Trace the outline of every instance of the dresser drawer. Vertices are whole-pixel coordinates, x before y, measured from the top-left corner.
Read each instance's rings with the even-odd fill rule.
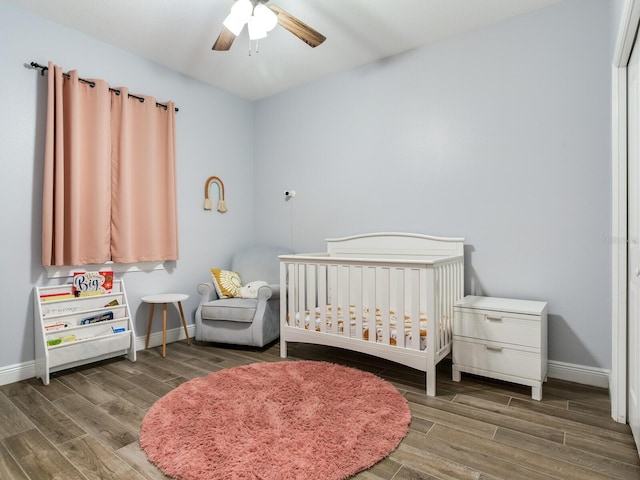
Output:
[[[464,370],[464,366],[495,373],[541,381],[543,376],[541,360],[539,353],[521,350],[507,346],[499,346],[489,342],[473,342],[454,339],[453,344],[453,362]]]
[[[541,348],[541,331],[540,316],[525,315],[496,311],[471,310],[462,308],[455,308],[453,334],[459,336],[536,348]]]

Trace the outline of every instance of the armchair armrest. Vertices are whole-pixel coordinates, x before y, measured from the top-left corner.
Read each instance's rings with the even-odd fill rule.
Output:
[[[265,286],[260,287],[258,291],[258,299],[261,300],[278,299],[280,292],[280,286],[276,284],[270,284]]]
[[[207,302],[217,299],[218,297],[217,293],[214,286],[210,281],[205,283],[200,283],[197,288],[197,290],[200,296],[200,305]]]
[[[280,286],[276,284],[270,284],[259,287],[258,291],[257,302],[253,323],[259,325],[259,329],[253,333],[258,336],[258,338],[268,338],[273,339],[278,336],[279,326],[279,304]],[[264,340],[256,340],[256,344],[264,344]]]

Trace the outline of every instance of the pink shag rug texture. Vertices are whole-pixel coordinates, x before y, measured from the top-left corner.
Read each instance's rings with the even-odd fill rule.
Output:
[[[140,435],[140,444],[150,460],[166,474],[179,480],[248,479],[275,480],[344,479],[375,464],[394,450],[407,433],[411,417],[406,399],[389,383],[372,374],[355,369],[325,362],[307,361],[285,361],[269,363],[258,363],[224,370],[186,382],[157,401],[144,417]]]

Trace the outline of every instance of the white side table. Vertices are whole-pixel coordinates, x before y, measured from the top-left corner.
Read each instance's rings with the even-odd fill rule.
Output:
[[[542,397],[542,385],[547,375],[547,302],[476,296],[467,296],[454,303],[453,352],[452,376],[454,381],[461,381],[461,371],[526,385],[532,387],[532,398],[540,401]]]
[[[155,304],[163,304],[163,336],[162,357],[166,357],[166,328],[167,306],[168,303],[177,303],[180,313],[182,324],[185,332],[187,345],[191,345],[181,302],[189,297],[187,294],[167,293],[163,294],[150,295],[142,297],[141,301],[150,304],[150,311],[147,330],[145,349],[148,349],[154,309]]]

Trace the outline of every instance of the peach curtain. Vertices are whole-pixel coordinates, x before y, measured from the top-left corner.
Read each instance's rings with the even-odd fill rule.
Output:
[[[120,95],[113,95],[111,123],[112,139],[112,191],[111,244],[113,262],[128,263],[144,261],[177,260],[178,253],[175,160],[175,110],[173,102],[166,102],[166,108],[156,106],[156,101],[153,97],[143,96],[144,102],[128,98],[128,89],[119,86]]]
[[[110,147],[110,94],[108,84],[100,80],[91,81],[94,86],[79,80],[77,71],[70,71],[68,79],[64,78],[62,69],[49,62],[47,115],[43,196],[42,260],[45,266],[77,265],[91,263],[103,263],[110,259],[111,152]]]
[[[144,102],[128,97],[127,88],[111,90],[103,80],[90,80],[94,86],[80,80],[76,71],[71,71],[65,79],[62,69],[49,62],[47,119],[43,196],[42,262],[44,266],[99,264],[111,260],[117,263],[174,260],[178,259],[175,160],[175,111],[173,102],[158,107],[154,98],[144,96]]]

